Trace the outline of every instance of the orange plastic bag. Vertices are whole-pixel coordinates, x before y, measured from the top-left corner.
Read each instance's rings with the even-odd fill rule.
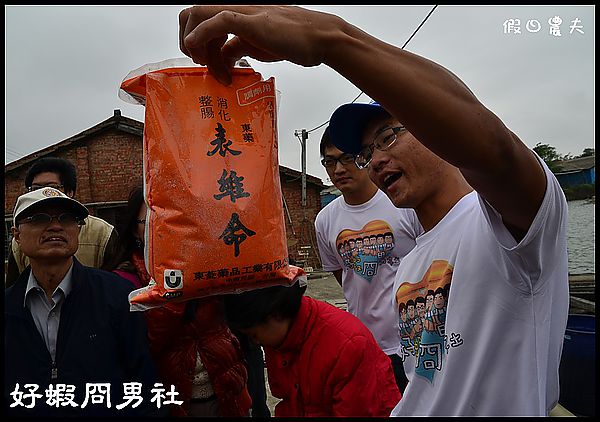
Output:
[[[145,66],[129,74],[121,84],[120,97],[145,105],[145,121],[143,145],[144,195],[148,208],[145,237],[145,263],[152,280],[147,287],[133,291],[130,295],[131,310],[143,310],[169,303],[217,294],[233,293],[280,284],[291,285],[299,277],[306,277],[301,268],[289,266],[279,175],[274,78],[263,81],[261,75],[250,68],[233,68],[232,83],[228,88],[220,84],[208,73],[206,68],[193,65],[186,67],[169,67],[173,60],[150,66]]]

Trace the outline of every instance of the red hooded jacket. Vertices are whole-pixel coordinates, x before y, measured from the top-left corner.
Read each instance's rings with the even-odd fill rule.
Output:
[[[221,299],[216,297],[200,299],[193,321],[182,323],[186,303],[174,303],[146,311],[150,348],[158,370],[161,381],[166,385],[173,384],[178,393],[177,400],[184,400],[183,405],[175,407],[172,411],[173,416],[187,416],[186,410],[191,396],[197,352],[199,353],[203,364],[208,373],[211,384],[218,400],[221,416],[233,417],[248,416],[252,401],[247,389],[247,368],[239,342],[225,323]]]
[[[380,348],[370,332],[358,318],[329,304],[307,297],[303,297],[299,311],[282,345],[276,349],[264,347],[266,358],[269,383],[273,396],[282,399],[275,408],[275,417],[299,416],[322,416],[365,417],[382,416],[387,417],[401,398],[395,379],[390,359]]]

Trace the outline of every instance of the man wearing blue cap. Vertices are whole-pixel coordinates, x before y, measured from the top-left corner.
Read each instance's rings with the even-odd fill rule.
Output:
[[[342,152],[332,144],[329,129],[325,129],[320,144],[321,162],[332,182],[343,194],[331,202],[320,211],[315,220],[315,229],[320,257],[324,270],[331,271],[342,288],[349,312],[358,317],[370,330],[378,344],[391,360],[398,388],[402,394],[408,381],[400,357],[397,352],[401,339],[396,312],[390,304],[396,271],[401,260],[415,245],[415,237],[424,232],[413,209],[397,209],[389,199],[370,179],[366,169],[356,168],[354,155]],[[350,246],[348,253],[340,252],[345,242]],[[388,234],[388,247],[384,245],[385,234]]]
[[[329,123],[333,144],[342,151],[356,155],[357,166],[368,169],[369,176],[397,207],[414,208],[425,233],[416,239],[416,246],[400,263],[394,288],[393,307],[449,285],[447,297],[440,299],[440,308],[433,306],[421,310],[421,320],[414,323],[412,344],[400,349],[409,381],[403,397],[391,415],[518,415],[547,416],[559,398],[558,372],[569,303],[566,241],[567,203],[558,182],[541,159],[475,97],[466,85],[447,69],[427,59],[382,41],[334,15],[293,7],[235,6],[194,6],[180,12],[180,49],[197,63],[207,65],[211,74],[227,86],[231,80],[231,67],[237,58],[247,55],[262,61],[288,60],[303,66],[329,65],[380,104],[349,104],[336,109]]]
[[[18,198],[14,211],[13,236],[31,263],[5,292],[4,359],[4,410],[8,415],[33,417],[60,416],[111,416],[164,415],[150,401],[150,391],[157,380],[155,368],[150,356],[144,315],[129,312],[128,294],[132,289],[131,284],[115,274],[81,265],[74,256],[78,248],[78,235],[88,213],[86,207],[57,189],[45,187],[22,195]],[[135,400],[126,400],[127,396],[136,396]]]

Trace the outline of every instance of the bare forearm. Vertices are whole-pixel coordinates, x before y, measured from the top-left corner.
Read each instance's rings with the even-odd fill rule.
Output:
[[[461,80],[448,70],[432,61],[381,41],[334,15],[292,7],[224,6],[199,7],[183,10],[180,16],[182,51],[199,63],[206,63],[213,74],[225,83],[231,82],[226,64],[233,59],[248,55],[263,61],[287,60],[303,66],[314,66],[324,62],[378,102],[404,125],[419,142],[449,163],[459,168],[467,182],[486,198],[503,217],[506,224],[521,230],[527,230],[537,211],[545,190],[545,176],[533,153],[502,122],[498,117],[484,106]],[[235,33],[235,37],[226,42],[226,34]]]
[[[546,183],[544,173],[533,154],[518,137],[507,128],[498,117],[484,106],[461,80],[450,71],[432,61],[383,42],[345,22],[338,26],[338,31],[325,42],[324,62],[345,77],[379,103],[403,124],[421,143],[446,161],[460,169],[467,182],[491,203],[498,210],[517,239],[524,234],[535,216],[544,194]]]
[[[438,155],[459,168],[475,169],[479,166],[488,172],[499,163],[498,157],[507,155],[502,152],[502,145],[509,145],[512,141],[508,130],[496,116],[481,104],[465,84],[447,69],[427,59],[386,43],[373,37],[356,27],[344,22],[334,34],[329,33],[323,43],[328,46],[324,54],[324,62],[376,100],[409,129],[418,140]]]

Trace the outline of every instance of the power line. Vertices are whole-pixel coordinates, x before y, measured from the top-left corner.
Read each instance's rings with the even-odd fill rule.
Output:
[[[26,155],[18,151],[6,148],[5,147],[5,152],[9,154],[11,154],[17,156],[23,156]]]
[[[26,154],[19,150],[15,148],[10,146],[11,145],[5,145],[5,151],[10,152],[15,154],[26,155]]]
[[[13,159],[19,159],[21,156],[17,154],[13,153],[9,151],[6,151],[7,155],[12,156]]]
[[[415,30],[401,48],[403,50],[406,46],[420,29],[433,12],[436,9],[438,5],[435,5],[421,23]],[[307,133],[310,133],[316,130],[329,123],[330,119],[322,124],[312,129],[307,131]],[[362,91],[350,102],[353,103],[363,94],[363,91]]]
[[[21,153],[20,151],[15,148],[13,148],[7,145],[5,145],[5,150],[6,150],[17,153]]]

